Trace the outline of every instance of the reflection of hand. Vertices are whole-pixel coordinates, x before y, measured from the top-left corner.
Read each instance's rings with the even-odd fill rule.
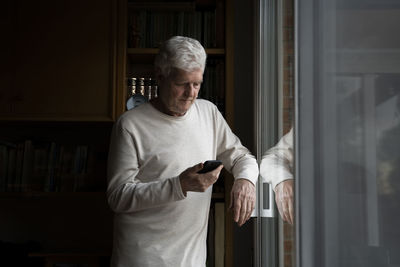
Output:
[[[275,192],[275,198],[278,209],[281,216],[283,220],[289,222],[287,223],[293,224],[294,219],[293,198],[293,179],[289,179],[282,182],[277,185],[274,190]]]
[[[238,223],[239,226],[242,226],[250,217],[253,210],[255,206],[255,201],[256,197],[255,192],[255,187],[253,183],[246,179],[236,179],[234,183],[232,188],[231,193],[230,209],[233,208],[233,217],[234,221]]]
[[[196,172],[200,171],[203,167],[203,162],[196,165],[187,169],[179,175],[182,191],[185,195],[189,191],[199,192],[203,192],[207,190],[207,188],[216,182],[223,167],[223,165],[221,165],[212,171],[206,173],[200,174]]]

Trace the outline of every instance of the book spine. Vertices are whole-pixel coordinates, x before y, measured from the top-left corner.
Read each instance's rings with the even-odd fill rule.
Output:
[[[8,150],[6,146],[4,145],[0,145],[0,192],[5,192],[7,189],[7,180],[8,162]]]
[[[7,179],[7,186],[6,191],[14,191],[14,188],[16,176],[16,158],[17,150],[14,146],[14,148],[9,148],[8,158]]]
[[[32,141],[27,139],[24,143],[24,150],[23,155],[22,168],[21,181],[20,188],[22,192],[25,192],[30,190],[31,181],[31,177],[33,169],[33,150]]]
[[[21,190],[21,186],[22,180],[21,182],[22,176],[23,161],[24,147],[24,143],[19,143],[17,144],[16,159],[15,172],[15,176],[14,180],[12,184],[12,190],[10,191],[16,192],[20,192]]]

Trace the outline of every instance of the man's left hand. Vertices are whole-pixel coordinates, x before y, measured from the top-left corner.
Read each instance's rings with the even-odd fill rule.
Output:
[[[232,188],[231,193],[230,209],[233,209],[233,217],[234,221],[238,223],[239,226],[241,226],[250,218],[255,205],[256,196],[255,191],[255,187],[253,183],[246,179],[240,178],[241,179],[236,179],[234,183]]]

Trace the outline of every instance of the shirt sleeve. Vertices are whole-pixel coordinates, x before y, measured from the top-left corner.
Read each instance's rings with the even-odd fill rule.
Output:
[[[293,179],[293,173],[292,175],[293,167],[293,128],[285,135],[284,135],[276,145],[268,150],[264,155],[261,161],[260,168],[260,175],[265,182],[271,183],[274,189],[279,183],[289,179]]]
[[[257,181],[259,173],[259,170],[257,162],[255,158],[247,148],[242,145],[238,137],[233,133],[223,117],[216,108],[215,115],[216,130],[217,150],[217,159],[221,160],[225,168],[233,175],[235,179],[243,178],[249,180],[255,185]]]
[[[173,177],[152,182],[146,183],[140,182],[136,177],[139,171],[137,152],[135,148],[135,140],[133,132],[128,132],[119,119],[113,127],[111,136],[110,149],[108,158],[107,175],[108,179],[107,196],[108,202],[112,211],[121,213],[137,211],[154,207],[180,200],[185,198],[180,185],[179,177]]]

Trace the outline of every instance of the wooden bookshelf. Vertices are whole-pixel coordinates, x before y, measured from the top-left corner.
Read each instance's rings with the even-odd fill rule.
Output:
[[[230,43],[232,31],[230,1],[218,0],[174,1],[162,1],[92,0],[76,3],[67,3],[61,8],[49,0],[44,0],[39,3],[23,0],[19,6],[10,0],[8,8],[0,26],[5,33],[5,42],[0,43],[0,52],[5,60],[0,63],[6,74],[0,77],[0,140],[16,145],[31,140],[34,148],[37,143],[53,143],[72,147],[87,146],[95,155],[94,165],[88,175],[94,179],[94,186],[78,189],[57,189],[46,192],[42,186],[15,191],[1,190],[0,195],[0,207],[4,213],[4,219],[0,225],[2,238],[17,242],[32,239],[42,244],[42,252],[35,252],[31,257],[63,258],[84,256],[85,247],[93,247],[95,255],[99,251],[111,251],[112,214],[106,203],[106,174],[105,169],[112,123],[125,111],[125,104],[128,96],[126,78],[134,75],[152,77],[153,60],[158,51],[157,47],[128,47],[129,14],[139,9],[157,12],[199,12],[203,17],[215,13],[215,35],[206,47],[209,65],[206,70],[211,70],[218,65],[220,70],[212,75],[221,76],[218,85],[210,92],[222,98],[222,109],[229,124],[233,122],[233,51]],[[225,202],[225,207],[229,206],[229,195],[232,177],[224,174],[224,179],[212,197],[212,202]],[[231,218],[227,215],[225,221],[225,266],[231,266],[232,240]],[[17,20],[17,14],[27,14]],[[25,162],[35,159],[27,157]],[[97,233],[105,233],[101,238]],[[77,251],[74,256],[69,251]],[[58,250],[58,254],[49,251]],[[145,70],[138,73],[138,69]]]

